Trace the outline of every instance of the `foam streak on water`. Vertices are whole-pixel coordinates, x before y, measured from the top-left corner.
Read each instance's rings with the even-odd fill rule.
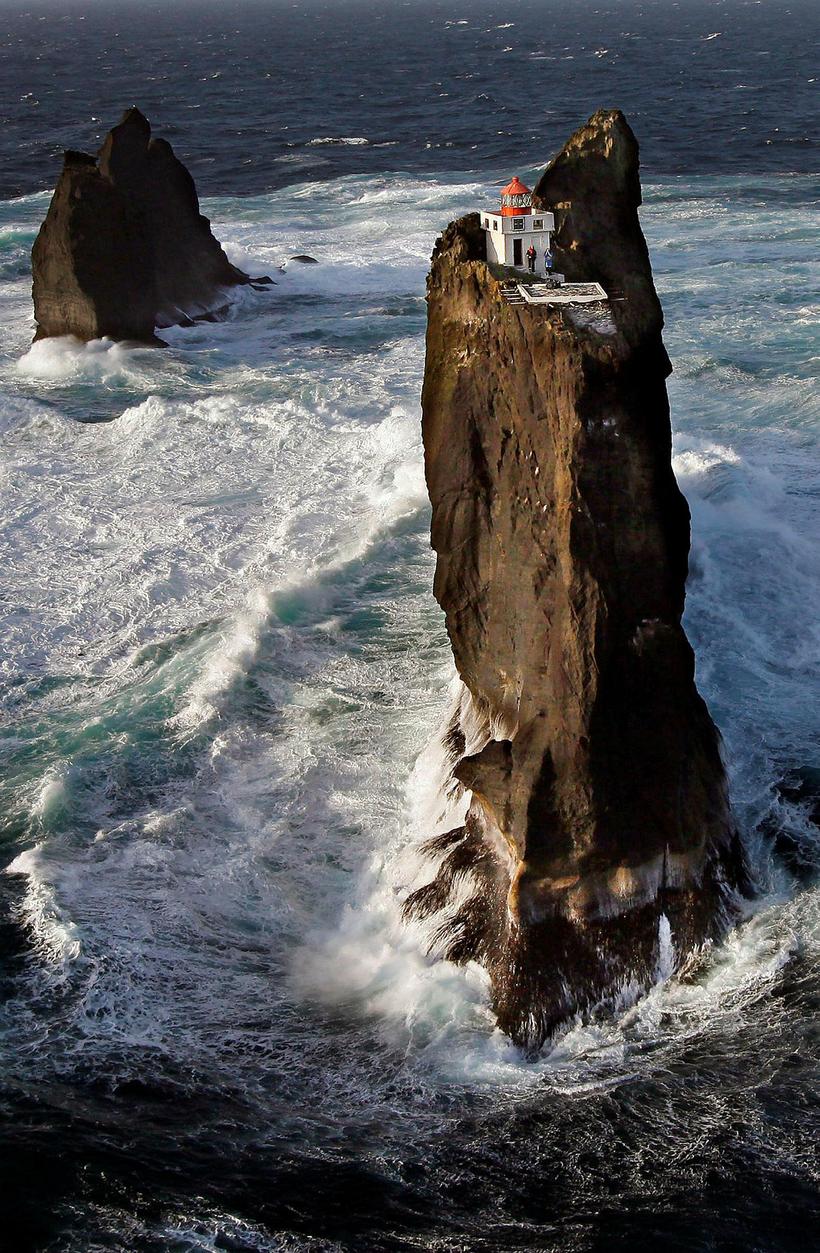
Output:
[[[451,1248],[546,1247],[554,1231],[610,1207],[610,1239],[689,1219],[693,1194],[711,1223],[728,1193],[747,1216],[726,1229],[736,1235],[805,1211],[811,1192],[803,1100],[813,1081],[806,1023],[818,986],[817,832],[811,821],[820,596],[814,255],[808,181],[723,178],[649,185],[643,216],[667,317],[677,474],[693,508],[694,543],[686,624],[697,649],[699,683],[724,734],[734,800],[764,897],[726,943],[671,979],[675,937],[659,918],[658,985],[642,1000],[625,988],[621,1016],[571,1026],[537,1062],[525,1061],[493,1027],[484,974],[431,961],[423,935],[399,923],[400,900],[414,873],[413,843],[444,817],[430,735],[448,711],[454,674],[445,632],[434,602],[419,427],[426,263],[438,228],[485,193],[475,182],[394,175],[297,185],[274,197],[219,199],[206,206],[234,261],[265,272],[298,251],[319,257],[320,266],[289,266],[269,293],[244,293],[226,323],[172,331],[166,353],[54,340],[31,348],[26,256],[45,198],[2,204],[0,399],[4,613],[2,761],[3,907],[10,939],[1,1027],[5,1102],[37,1124],[46,1156],[67,1139],[84,1171],[47,1186],[71,1248],[257,1249],[363,1247],[412,1247],[391,1239],[456,1239]],[[756,1210],[764,1176],[782,1199]],[[140,1188],[157,1199],[150,1213],[134,1200]],[[122,1209],[103,1178],[122,1187]]]

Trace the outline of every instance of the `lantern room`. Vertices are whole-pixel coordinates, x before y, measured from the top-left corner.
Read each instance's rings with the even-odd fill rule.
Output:
[[[524,215],[531,213],[532,199],[531,192],[520,180],[517,175],[501,191],[501,216],[511,216]]]
[[[501,208],[481,212],[481,225],[485,233],[487,261],[544,275],[552,270],[551,234],[554,230],[554,217],[552,213],[533,208],[531,191],[516,176],[501,190]]]

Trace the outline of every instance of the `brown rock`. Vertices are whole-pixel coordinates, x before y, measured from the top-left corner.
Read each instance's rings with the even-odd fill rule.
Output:
[[[427,354],[423,395],[423,433],[436,565],[434,592],[442,607],[464,691],[445,737],[454,777],[471,794],[466,824],[428,843],[429,852],[444,856],[434,881],[409,896],[405,912],[423,917],[445,910],[434,942],[452,961],[480,960],[489,971],[499,1024],[521,1044],[536,1047],[566,1018],[614,998],[626,983],[648,984],[658,966],[662,915],[670,922],[675,963],[726,927],[735,888],[743,882],[742,857],[728,804],[718,733],[695,686],[693,653],[681,626],[689,548],[689,512],[671,469],[671,432],[665,380],[671,368],[661,338],[662,314],[637,213],[640,197],[637,143],[621,112],[601,112],[573,136],[536,185],[535,204],[556,214],[555,265],[571,280],[596,280],[625,297],[612,303],[610,329],[596,329],[571,309],[507,304],[487,263],[477,214],[451,224],[436,244],[428,286]]]
[[[150,124],[137,108],[131,108],[108,135],[96,159],[81,152],[66,152],[64,167],[32,253],[36,338],[71,334],[85,340],[101,337],[157,343],[155,328],[184,323],[223,310],[232,288],[252,280],[231,264],[210,229],[209,220],[200,214],[194,181],[165,140],[152,138]]]

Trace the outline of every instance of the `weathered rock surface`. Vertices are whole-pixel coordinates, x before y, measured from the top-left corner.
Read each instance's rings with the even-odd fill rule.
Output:
[[[665,380],[671,369],[661,336],[663,320],[639,219],[638,145],[621,112],[599,112],[573,136],[536,185],[535,204],[556,214],[555,265],[570,281],[597,280],[613,295],[608,333],[567,309],[507,304],[487,263],[477,214],[451,224],[436,244],[428,284],[427,354],[423,395],[423,433],[436,565],[435,585],[463,688],[444,740],[455,787],[467,790],[465,823],[428,843],[427,852],[443,858],[434,880],[407,897],[408,916],[440,916],[434,944],[453,961],[478,960],[489,970],[498,1022],[518,1043],[536,1047],[570,1016],[616,998],[624,985],[645,985],[726,927],[744,866],[728,803],[718,733],[695,686],[693,653],[681,625],[688,563],[689,512],[671,469],[671,429]]]
[[[165,140],[152,138],[149,123],[137,108],[131,108],[108,134],[97,158],[78,152],[65,152],[64,167],[32,252],[33,295],[38,338],[71,334],[85,340],[106,336],[119,340],[156,342],[155,328],[185,323],[221,311],[236,285],[271,281],[252,279],[230,263],[200,210],[194,181]]]

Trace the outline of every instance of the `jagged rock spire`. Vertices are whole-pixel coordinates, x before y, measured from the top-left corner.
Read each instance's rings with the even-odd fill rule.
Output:
[[[33,249],[33,295],[38,336],[73,335],[85,340],[100,337],[156,342],[155,329],[209,314],[225,305],[228,289],[251,280],[230,263],[200,211],[193,179],[165,140],[152,138],[150,124],[137,107],[131,107],[107,136],[96,159],[83,153],[67,152],[60,179]]]
[[[689,543],[689,512],[672,473],[669,409],[665,383],[670,367],[661,339],[662,318],[637,211],[640,200],[637,143],[620,111],[598,112],[575,134],[537,182],[536,200],[556,215],[556,263],[572,280],[597,280],[614,295],[609,329],[595,329],[568,310],[508,305],[484,260],[484,237],[475,214],[451,225],[437,243],[428,284],[428,331],[423,403],[425,462],[437,559],[435,586],[464,688],[445,738],[454,779],[470,793],[467,821],[429,846],[442,863],[434,879],[407,899],[407,914],[440,917],[434,944],[453,960],[479,959],[489,970],[499,1022],[519,1042],[536,1046],[564,1019],[616,994],[626,981],[649,982],[657,965],[660,914],[667,916],[678,958],[721,930],[743,872],[736,833],[729,810],[718,735],[694,684],[694,657],[681,625]]]

